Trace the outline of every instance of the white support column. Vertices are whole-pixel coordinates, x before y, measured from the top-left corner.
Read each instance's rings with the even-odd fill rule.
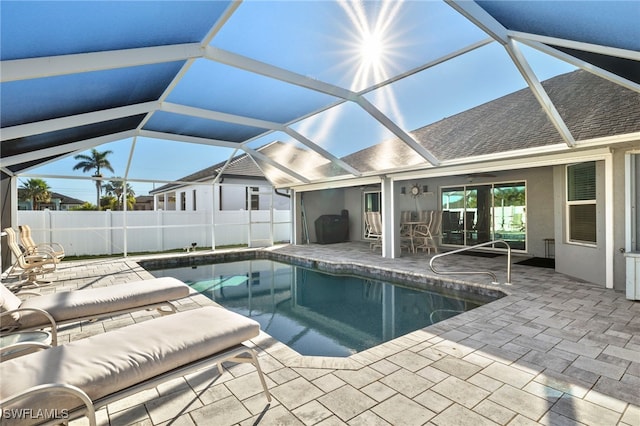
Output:
[[[291,188],[290,193],[290,243],[294,245],[298,244],[297,233],[298,223],[297,216],[298,211],[297,206],[297,192]]]
[[[11,205],[10,220],[10,225],[13,227],[17,227],[18,223],[17,224],[18,216],[18,205],[19,201],[18,194],[18,180],[17,176],[13,175],[9,178],[10,180],[10,199],[14,201]],[[4,223],[2,227],[6,227]]]
[[[220,198],[219,200],[220,190],[216,191],[216,188],[219,188],[219,184],[216,183],[217,179],[211,185],[212,195],[212,199],[211,222],[211,238],[212,250],[216,249],[215,229],[216,227],[216,212],[220,205]],[[218,194],[218,202],[216,202],[216,194]]]
[[[613,196],[614,192],[613,171],[613,154],[607,154],[604,159],[605,167],[605,269],[605,280],[606,288],[612,289],[614,285],[614,226]]]
[[[395,242],[398,235],[398,231],[394,225],[395,221],[395,213],[394,215],[395,205],[393,191],[393,180],[383,176],[381,184],[381,203],[382,225],[383,242],[382,245],[382,257],[389,258],[396,258],[395,246]]]

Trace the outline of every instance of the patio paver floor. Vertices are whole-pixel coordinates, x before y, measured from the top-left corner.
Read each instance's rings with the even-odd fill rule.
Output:
[[[344,359],[300,356],[264,333],[253,341],[275,400],[267,404],[252,366],[229,364],[221,377],[214,367],[133,396],[98,410],[98,422],[103,425],[272,425],[496,425],[548,424],[640,425],[640,302],[627,301],[623,293],[575,280],[550,269],[513,265],[513,285],[498,287],[508,295],[489,304]],[[327,245],[284,246],[268,249],[291,256],[432,276],[425,254],[406,256],[396,259],[385,259],[362,243],[344,243]],[[38,290],[43,293],[132,282],[153,277],[135,262],[143,257],[63,262],[54,276],[55,284]],[[158,316],[155,312],[144,311],[94,322],[62,326],[59,338],[64,343]],[[505,257],[485,258],[455,255],[442,260],[442,270],[490,268],[504,279]],[[198,293],[176,303],[181,311],[215,303]],[[487,281],[484,277],[452,276],[452,280]],[[70,424],[88,424],[84,418]]]

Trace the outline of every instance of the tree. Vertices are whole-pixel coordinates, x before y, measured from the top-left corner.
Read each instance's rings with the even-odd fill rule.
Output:
[[[127,182],[126,187],[126,191],[122,180],[111,180],[107,184],[103,185],[107,195],[115,197],[116,201],[115,210],[121,210],[124,203],[125,196],[127,200],[127,205],[128,209],[132,209],[135,201],[135,193],[132,188]]]
[[[21,200],[30,200],[32,204],[32,210],[39,210],[38,206],[39,207],[38,203],[50,201],[50,188],[46,182],[42,179],[32,178],[22,184],[21,191]]]
[[[81,154],[75,156],[74,159],[81,161],[74,166],[73,170],[82,169],[83,172],[88,172],[95,169],[95,173],[92,175],[96,180],[96,189],[97,193],[96,204],[100,210],[100,198],[102,186],[102,175],[101,170],[104,169],[114,172],[114,171],[107,157],[109,155],[113,152],[109,150],[101,152],[97,151],[95,148],[91,150],[91,155]]]
[[[74,207],[69,210],[74,211],[94,211],[98,210],[98,208],[92,204],[88,202],[84,202],[81,206]]]

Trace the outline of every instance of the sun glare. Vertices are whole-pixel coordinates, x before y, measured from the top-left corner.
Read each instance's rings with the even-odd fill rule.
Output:
[[[384,56],[384,43],[381,34],[373,32],[375,33],[368,33],[362,34],[362,38],[360,48],[361,59],[363,66],[367,67],[371,66],[374,67],[379,66]]]
[[[392,51],[391,41],[394,35],[392,33],[393,23],[404,2],[396,0],[385,0],[373,3],[366,3],[359,1],[342,1],[338,2],[347,16],[351,25],[349,32],[353,37],[347,43],[353,53],[352,62],[355,68],[354,78],[351,86],[352,90],[358,90],[371,84],[386,79],[389,71],[390,61],[390,55]]]

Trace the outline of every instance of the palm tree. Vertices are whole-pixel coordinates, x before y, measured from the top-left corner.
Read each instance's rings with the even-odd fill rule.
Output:
[[[100,211],[100,199],[102,184],[102,179],[101,169],[105,169],[114,172],[114,171],[107,157],[109,155],[113,152],[109,150],[101,152],[97,151],[95,148],[91,150],[91,155],[81,154],[75,156],[74,159],[81,160],[79,163],[74,166],[73,170],[82,169],[83,172],[88,172],[95,169],[95,173],[92,175],[96,180],[96,187],[97,193],[96,204]]]
[[[32,178],[22,184],[20,191],[22,200],[30,200],[32,203],[32,210],[38,210],[38,203],[43,202],[50,202],[50,188],[46,182],[42,179]]]
[[[123,200],[126,196],[127,202],[127,207],[133,207],[133,203],[131,203],[131,199],[134,199],[135,194],[131,186],[127,182],[125,191],[124,182],[120,180],[112,180],[103,186],[107,195],[115,197],[116,201],[116,210],[121,210],[123,205]]]

